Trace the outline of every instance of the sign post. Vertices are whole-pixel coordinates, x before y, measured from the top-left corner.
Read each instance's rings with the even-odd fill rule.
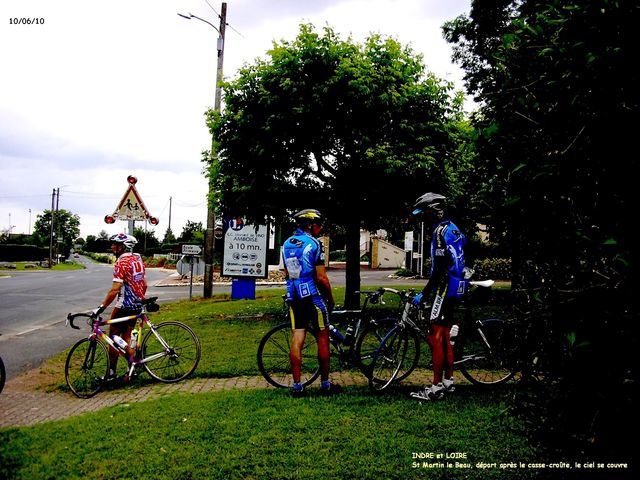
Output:
[[[182,250],[183,258],[177,263],[180,263],[180,267],[178,269],[179,273],[183,276],[185,270],[184,266],[185,260],[189,263],[190,276],[189,299],[192,300],[193,283],[194,265],[198,265],[198,267],[201,265],[200,260],[200,256],[202,252],[202,247],[198,245],[182,244]],[[202,269],[198,268],[199,271]]]

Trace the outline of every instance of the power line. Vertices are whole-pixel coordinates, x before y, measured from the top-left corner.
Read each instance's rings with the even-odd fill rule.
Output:
[[[216,10],[209,2],[210,1],[206,0],[205,1],[210,8],[215,12],[218,17],[220,17],[220,15]]]
[[[246,39],[246,37],[232,26],[228,23],[226,23],[226,27],[227,26],[241,37]],[[207,4],[220,19],[221,16],[214,7],[210,4],[208,0],[204,0]]]

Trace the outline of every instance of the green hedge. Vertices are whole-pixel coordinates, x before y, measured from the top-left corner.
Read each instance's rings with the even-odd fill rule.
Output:
[[[98,262],[103,263],[109,264],[112,263],[112,257],[109,256],[105,254],[100,254],[92,252],[82,251],[78,251],[78,253],[80,253],[89,257]]]
[[[478,280],[488,279],[499,280],[511,280],[511,259],[507,258],[486,258],[477,260],[470,266],[474,271],[473,279]],[[401,269],[396,272],[395,275],[403,277],[409,277],[415,275],[411,270]],[[425,277],[428,277],[431,269],[431,260],[430,258],[425,261],[423,269]]]
[[[1,244],[0,244],[0,261],[38,261],[49,258],[49,249],[44,247],[39,247],[32,245]]]
[[[511,279],[511,259],[507,258],[485,258],[487,259],[476,260],[472,267],[475,271],[474,275],[474,279],[480,280],[485,279],[495,279],[507,280]]]

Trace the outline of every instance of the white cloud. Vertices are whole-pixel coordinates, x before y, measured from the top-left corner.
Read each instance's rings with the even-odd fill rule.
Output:
[[[178,12],[191,12],[218,25],[216,15],[203,0],[99,0],[3,0],[0,4],[0,38],[3,72],[0,78],[0,229],[15,225],[14,232],[28,232],[30,207],[34,223],[35,213],[50,208],[51,189],[64,185],[59,205],[81,215],[82,236],[124,227],[123,222],[109,227],[101,219],[115,207],[126,188],[126,178],[130,173],[138,176],[140,193],[152,214],[160,217],[161,223],[155,230],[162,236],[168,224],[168,198],[173,195],[172,230],[179,232],[187,219],[205,222],[207,182],[202,175],[201,151],[210,147],[210,137],[204,122],[204,111],[214,103],[217,34],[211,27],[195,19],[188,21],[177,16]],[[233,77],[241,65],[265,54],[274,39],[293,39],[301,21],[309,21],[320,27],[328,23],[343,36],[351,34],[360,42],[371,31],[393,36],[422,53],[429,70],[462,86],[460,69],[450,63],[450,48],[442,38],[440,25],[469,9],[469,0],[316,0],[228,0],[228,21],[241,35],[228,28],[225,49],[225,77]],[[10,25],[12,18],[44,18],[43,25]],[[219,11],[219,0],[208,0]]]

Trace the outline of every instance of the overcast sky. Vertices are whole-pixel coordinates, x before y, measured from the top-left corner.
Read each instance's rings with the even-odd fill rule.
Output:
[[[171,228],[177,236],[187,220],[206,222],[206,181],[202,174],[201,152],[212,144],[204,120],[204,111],[214,104],[217,33],[206,23],[180,18],[177,12],[192,13],[217,25],[221,2],[213,0],[167,0],[1,0],[0,11],[0,231],[12,227],[12,233],[28,233],[40,212],[51,207],[51,189],[60,187],[60,206],[80,215],[82,237],[103,230],[113,234],[126,229],[126,223],[104,224],[103,217],[113,212],[127,187],[127,175],[138,177],[137,188],[149,212],[160,220],[155,233],[162,240],[169,222],[169,196],[173,197]],[[265,54],[274,40],[294,38],[302,21],[321,27],[328,24],[341,34],[362,41],[370,31],[390,35],[423,54],[427,69],[463,88],[461,70],[450,61],[451,47],[442,39],[441,23],[469,11],[469,0],[228,0],[227,21],[237,32],[227,28],[224,63],[224,78],[233,78],[240,67]],[[20,25],[10,24],[14,18],[44,19],[44,24]]]

